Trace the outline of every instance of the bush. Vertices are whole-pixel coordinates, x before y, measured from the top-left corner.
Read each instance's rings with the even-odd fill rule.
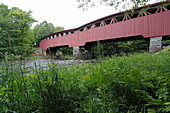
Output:
[[[140,53],[148,51],[149,45],[149,43],[147,41],[143,40],[138,40],[134,41],[120,42],[110,42],[102,44],[97,43],[99,44],[97,46],[93,48],[93,51],[94,57],[105,56],[109,56],[116,55],[121,56],[123,54],[136,53]]]

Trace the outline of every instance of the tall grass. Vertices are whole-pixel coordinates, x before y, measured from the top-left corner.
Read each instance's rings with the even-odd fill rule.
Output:
[[[34,74],[27,75],[25,70],[19,66],[14,68],[11,65],[3,64],[0,70],[0,112],[5,113],[5,112],[10,113],[77,113],[148,113],[166,113],[170,112],[170,51],[165,51],[158,54],[152,55],[147,53],[130,55],[130,56],[115,57],[109,58],[105,60],[101,60],[95,63],[89,63],[78,65],[71,66],[67,67],[61,67],[58,65],[53,63],[49,64],[49,70],[44,70],[36,65],[33,70]]]

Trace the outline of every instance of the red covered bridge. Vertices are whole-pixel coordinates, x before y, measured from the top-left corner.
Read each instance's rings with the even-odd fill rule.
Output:
[[[169,38],[170,32],[170,1],[164,1],[166,2],[161,2],[141,7],[131,10],[110,15],[99,19],[86,24],[74,29],[66,30],[59,32],[54,33],[44,37],[41,39],[40,46],[43,51],[50,49],[50,51],[56,52],[56,48],[66,46],[70,47],[74,47],[73,54],[80,56],[82,56],[81,50],[80,47],[84,47],[86,50],[90,52],[91,45],[98,41],[111,41],[123,39],[127,39],[134,40],[138,38],[150,39],[150,52],[154,52],[160,49],[161,49],[162,45],[161,44],[162,38]]]

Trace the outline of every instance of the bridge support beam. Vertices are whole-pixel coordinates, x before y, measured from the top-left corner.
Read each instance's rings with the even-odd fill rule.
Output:
[[[75,47],[73,47],[73,56],[77,59],[91,59],[92,57],[92,51],[91,47],[79,46]]]
[[[149,51],[150,53],[154,53],[162,49],[162,37],[152,37],[154,38],[150,38],[150,44]]]

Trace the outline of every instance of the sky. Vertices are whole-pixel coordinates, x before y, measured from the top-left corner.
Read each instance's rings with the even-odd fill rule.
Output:
[[[52,23],[56,28],[58,26],[66,28],[65,29],[65,30],[69,29],[76,28],[92,21],[103,17],[106,16],[119,12],[114,9],[114,7],[107,6],[99,4],[92,8],[90,8],[86,11],[83,11],[83,9],[78,8],[78,4],[76,1],[78,0],[0,0],[0,3],[4,3],[2,4],[8,5],[9,8],[13,7],[17,7],[25,11],[27,11],[31,10],[33,13],[32,12],[32,17],[36,19],[39,22],[34,23],[32,27],[32,29],[35,25],[40,23],[46,20],[48,23]],[[152,3],[157,1],[159,0],[150,0]],[[97,1],[99,0],[95,0]]]
[[[32,17],[35,18],[38,22],[33,24],[33,28],[36,24],[38,24],[46,20],[48,23],[52,23],[55,27],[60,26],[65,28],[66,29],[70,29],[75,28],[92,21],[97,19],[108,15],[113,14],[116,12],[114,8],[114,7],[105,6],[101,5],[98,5],[94,7],[87,10],[88,11],[83,11],[83,9],[79,9],[76,0],[0,0],[0,3],[2,3],[6,5],[8,5],[9,8],[13,7],[17,7],[25,11],[27,11],[31,10],[33,13],[32,12]]]

